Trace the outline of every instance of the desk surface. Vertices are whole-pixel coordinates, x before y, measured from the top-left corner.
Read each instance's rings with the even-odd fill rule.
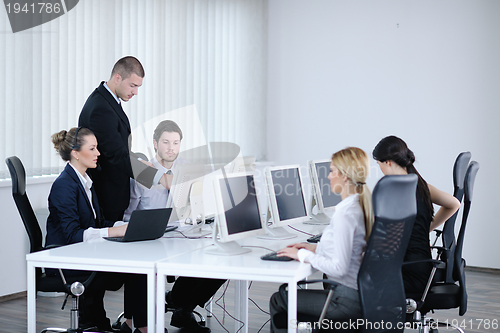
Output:
[[[77,265],[82,270],[84,266],[91,265],[93,270],[105,270],[110,267],[121,267],[125,266],[142,267],[153,267],[157,261],[174,256],[176,256],[208,246],[212,243],[211,239],[200,239],[195,241],[183,238],[160,238],[160,239],[149,241],[124,243],[109,241],[102,239],[89,242],[83,242],[52,249],[34,253],[28,254],[26,258],[28,262],[39,263],[44,267],[61,267],[70,268],[69,265]]]
[[[175,275],[231,279],[250,281],[286,282],[293,283],[310,275],[316,271],[308,264],[304,264],[294,261],[288,262],[264,261],[259,258],[271,250],[276,250],[284,247],[289,244],[306,240],[308,235],[293,231],[300,236],[280,241],[259,239],[252,237],[238,242],[243,246],[251,246],[252,251],[243,255],[229,256],[214,255],[206,253],[206,249],[212,246],[213,240],[209,238],[192,239],[178,238],[169,232],[164,238],[151,241],[123,243],[109,241],[102,239],[89,242],[83,242],[35,253],[28,254],[26,258],[28,265],[28,329],[30,333],[35,331],[36,324],[35,291],[35,267],[46,267],[101,271],[139,273],[148,274],[148,325],[155,332],[155,276],[158,271],[158,309],[163,306],[164,280],[159,276]],[[323,226],[315,226],[299,225],[295,227],[312,234],[318,233]],[[296,289],[292,288],[290,300],[296,303]],[[290,307],[288,315],[296,313],[296,307]],[[163,319],[164,311],[159,311],[158,317]],[[163,331],[163,321],[157,329]],[[255,248],[254,246],[266,248]]]
[[[148,296],[148,325],[153,333],[155,329],[156,263],[160,260],[200,249],[211,244],[212,239],[199,239],[195,241],[183,238],[161,238],[156,240],[140,242],[121,243],[101,239],[89,242],[83,242],[30,254],[26,256],[28,269],[27,279],[28,283],[28,333],[35,333],[36,327],[36,286],[35,267],[45,267],[84,270],[118,272],[147,274],[148,284],[147,292]]]
[[[280,282],[285,282],[295,278],[299,280],[308,276],[314,272],[310,264],[304,264],[297,261],[264,261],[259,257],[270,252],[268,249],[277,250],[282,248],[291,243],[302,241],[300,237],[279,241],[273,240],[264,240],[253,237],[247,239],[239,241],[242,246],[250,248],[250,252],[244,254],[228,256],[224,255],[217,255],[206,253],[206,250],[214,247],[213,245],[205,247],[186,253],[159,261],[157,264],[157,269],[167,269],[172,275],[193,276],[200,276],[210,278],[218,278],[257,281]]]

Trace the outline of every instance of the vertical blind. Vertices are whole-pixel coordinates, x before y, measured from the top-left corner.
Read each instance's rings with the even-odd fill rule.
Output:
[[[100,83],[109,79],[112,67],[119,58],[128,55],[136,56],[144,66],[146,74],[138,95],[123,105],[133,128],[140,128],[142,124],[176,115],[185,136],[195,142],[227,141],[238,144],[243,155],[252,155],[264,160],[266,148],[266,73],[267,39],[267,0],[85,0],[61,17],[37,27],[12,34],[6,12],[0,9],[0,124],[0,157],[19,156],[26,167],[28,176],[56,174],[62,169],[63,163],[51,144],[50,136],[57,131],[77,126],[78,117],[85,100]],[[8,178],[8,173],[5,163],[0,163],[0,178]]]

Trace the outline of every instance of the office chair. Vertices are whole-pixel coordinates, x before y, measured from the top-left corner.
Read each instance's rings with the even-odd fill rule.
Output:
[[[445,222],[442,230],[433,230],[436,234],[436,238],[433,244],[434,245],[440,237],[442,241],[442,246],[434,246],[432,248],[437,249],[438,253],[437,259],[446,263],[445,268],[444,269],[440,269],[436,272],[435,281],[443,281],[448,283],[457,281],[453,279],[453,272],[454,254],[456,245],[455,232],[455,223],[458,213],[458,211]],[[466,172],[468,168],[471,157],[471,152],[462,152],[457,157],[453,167],[454,197],[462,202],[464,191],[464,181]]]
[[[454,254],[453,279],[455,281],[433,283],[433,278],[437,268],[442,262],[433,261],[434,265],[425,290],[423,295],[415,294],[407,294],[408,302],[413,304],[414,309],[408,313],[413,313],[413,319],[418,325],[419,332],[427,333],[432,332],[437,333],[437,324],[433,322],[433,319],[426,316],[428,312],[441,309],[446,309],[459,308],[459,315],[462,316],[467,312],[467,297],[465,275],[465,270],[466,263],[462,256],[463,245],[467,220],[470,209],[473,192],[473,188],[476,176],[479,169],[479,164],[473,160],[469,165],[465,175],[464,186],[464,209],[458,238]],[[447,324],[462,333],[465,332],[459,327]]]
[[[72,333],[83,332],[78,327],[78,317],[79,311],[78,307],[79,299],[91,282],[95,275],[95,272],[90,275],[74,276],[66,278],[61,270],[59,270],[60,276],[48,276],[43,273],[41,268],[36,268],[36,290],[46,292],[63,292],[67,294],[63,304],[63,309],[69,295],[72,297],[72,305],[70,319],[70,328],[66,329],[58,328],[48,328],[41,331],[41,333],[50,332],[67,332]],[[42,233],[35,215],[26,193],[26,176],[24,166],[18,157],[13,156],[6,159],[6,163],[8,167],[12,180],[12,187],[13,197],[28,235],[30,244],[30,253],[41,251],[49,248],[58,247],[56,246],[42,247]],[[84,281],[83,283],[78,281]]]
[[[375,219],[362,261],[357,279],[362,313],[362,318],[345,318],[343,322],[333,323],[332,326],[342,328],[334,331],[353,332],[403,332],[406,313],[406,303],[401,268],[406,250],[413,227],[416,214],[416,197],[417,175],[392,175],[383,177],[374,188],[372,197],[374,214]],[[313,280],[309,281],[299,281],[300,285],[319,282],[327,283],[329,291],[323,310],[319,318],[311,318],[298,314],[300,332],[322,332],[318,327],[314,327],[314,322],[322,323],[326,313],[335,289],[336,282],[329,280]],[[276,325],[282,328],[286,327],[286,316],[279,314],[282,318],[277,318]],[[363,319],[363,324],[354,328],[345,325],[349,320],[357,322],[358,319]],[[285,285],[281,285],[280,291],[284,297],[285,289]],[[379,325],[382,321],[385,325]]]

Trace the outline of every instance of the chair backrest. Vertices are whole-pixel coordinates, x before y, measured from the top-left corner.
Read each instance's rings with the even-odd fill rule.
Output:
[[[367,332],[380,332],[385,331],[389,328],[398,332],[403,332],[404,327],[398,328],[398,324],[405,322],[406,309],[404,288],[401,270],[402,264],[413,226],[416,214],[416,189],[418,177],[414,174],[408,175],[392,175],[383,177],[374,188],[372,196],[374,213],[374,222],[372,230],[358,275],[358,287],[360,294],[361,306],[365,323],[373,325],[364,325],[362,331]],[[383,321],[384,325],[380,325]]]
[[[462,216],[462,222],[461,224],[454,256],[454,263],[453,278],[458,281],[461,288],[461,303],[459,313],[461,315],[465,314],[467,307],[467,297],[465,281],[465,275],[464,271],[465,265],[465,261],[462,257],[462,252],[467,221],[470,209],[476,175],[479,169],[479,163],[472,161],[467,170],[464,183],[464,208]]]
[[[442,234],[442,243],[443,247],[449,249],[449,250],[443,253],[441,260],[446,261],[446,270],[444,280],[448,283],[453,282],[453,265],[456,242],[455,235],[455,223],[458,213],[458,211],[450,217],[444,224]],[[464,193],[464,181],[471,157],[471,152],[462,152],[457,157],[453,169],[454,195],[461,203]]]
[[[42,233],[35,215],[26,193],[26,175],[24,167],[22,163],[18,157],[13,156],[6,159],[6,163],[8,167],[12,180],[12,191],[14,200],[20,214],[29,238],[30,244],[30,253],[38,251],[42,249]]]

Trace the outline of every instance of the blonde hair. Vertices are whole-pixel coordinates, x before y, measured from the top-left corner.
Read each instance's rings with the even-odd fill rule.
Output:
[[[360,198],[360,204],[364,214],[364,218],[366,234],[365,239],[368,239],[371,231],[374,218],[373,215],[371,192],[366,183],[369,170],[369,161],[368,156],[362,149],[354,147],[348,147],[333,154],[331,163],[337,168],[342,175],[350,179],[355,186]]]

